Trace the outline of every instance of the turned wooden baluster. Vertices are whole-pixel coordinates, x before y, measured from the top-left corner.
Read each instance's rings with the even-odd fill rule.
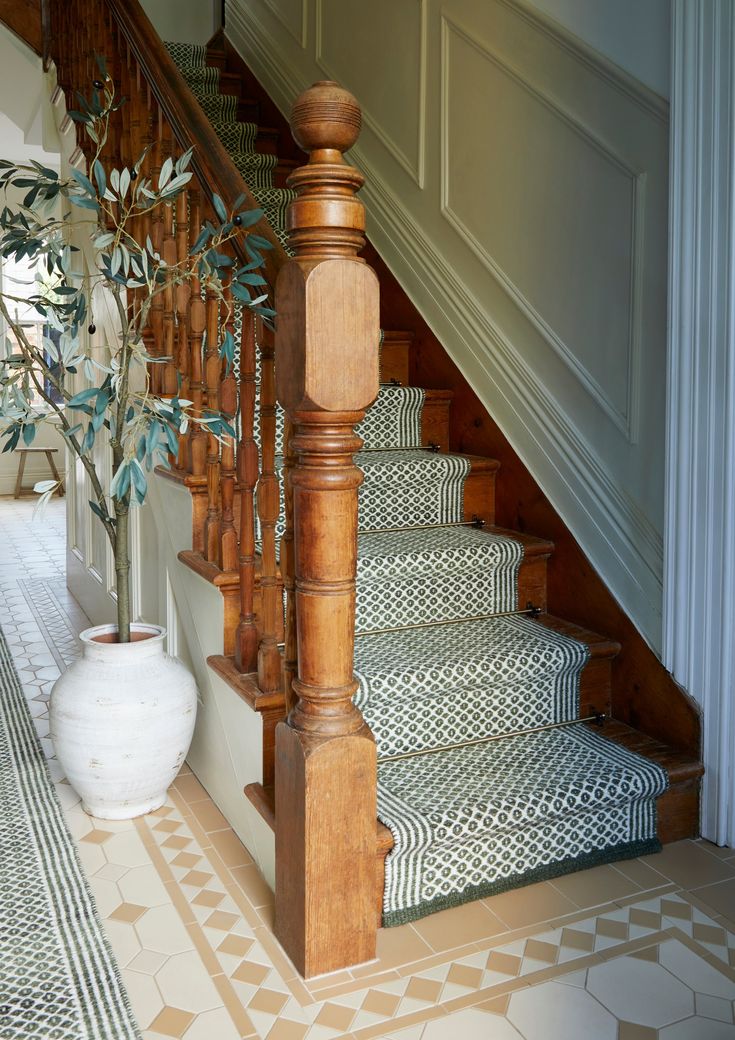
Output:
[[[257,487],[257,508],[261,534],[261,572],[260,576],[262,629],[258,655],[258,686],[263,693],[272,693],[282,688],[282,664],[278,645],[279,615],[282,608],[277,576],[276,535],[275,531],[279,513],[279,484],[275,469],[276,404],[273,332],[259,319],[256,323],[256,338],[260,351],[261,364],[260,405],[261,472]]]
[[[206,472],[207,478],[207,512],[205,524],[205,558],[221,567],[221,546],[222,518],[220,492],[220,445],[216,435],[208,432],[207,437]],[[219,305],[217,297],[209,288],[206,292],[206,329],[204,362],[205,366],[205,398],[207,411],[211,413],[218,411],[219,397],[220,360],[218,350]]]
[[[176,353],[178,370],[181,376],[181,385],[180,396],[184,399],[190,399],[191,362],[189,334],[187,318],[191,288],[189,282],[183,282],[176,287],[176,336],[177,342]],[[184,189],[178,196],[176,202],[176,221],[175,236],[177,264],[187,263],[189,251],[189,191]],[[176,463],[178,469],[190,472],[189,431],[179,436],[179,448]]]
[[[256,365],[255,323],[253,313],[243,307],[240,353],[240,438],[237,457],[237,469],[240,504],[239,572],[240,580],[240,619],[235,638],[235,665],[240,672],[251,672],[257,667],[258,637],[254,607],[255,561],[254,492],[258,477],[258,451],[255,437]]]
[[[293,489],[291,477],[296,460],[293,452],[292,425],[287,415],[284,419],[283,442],[284,465],[282,472],[282,478],[284,502],[284,532],[280,546],[280,563],[285,599],[285,639],[283,661],[283,679],[286,713],[290,713],[296,702],[293,690],[293,680],[297,673],[297,646],[294,571]]]
[[[163,302],[163,336],[160,347],[160,356],[171,360],[157,366],[161,371],[161,391],[163,395],[172,396],[178,392],[178,372],[176,362],[175,331],[175,290],[169,282],[161,295]],[[163,214],[163,236],[162,259],[171,267],[177,263],[177,251],[174,224],[174,210],[171,204],[160,207]],[[168,150],[167,155],[172,156],[172,138],[166,134],[163,139],[164,145]]]
[[[235,571],[238,567],[238,539],[234,521],[235,477],[235,438],[227,434],[223,439],[221,452],[220,475],[221,505],[221,567],[223,571]],[[233,368],[227,371],[226,362],[222,361],[219,391],[219,408],[225,418],[232,424],[237,410],[237,383]],[[225,291],[221,309],[220,334],[222,338],[228,331],[234,336],[234,313],[232,307],[232,294],[228,286]]]
[[[191,281],[187,320],[191,366],[190,397],[194,414],[201,415],[204,405],[203,358],[202,347],[206,321],[205,306],[201,296],[201,282],[196,276]],[[195,477],[203,477],[206,472],[207,435],[196,422],[191,430],[189,438],[190,472]],[[200,194],[196,189],[189,192],[190,204],[190,214],[189,227],[190,247],[198,237],[201,220]],[[203,525],[194,525],[197,540],[193,547],[195,551],[204,552]]]
[[[292,131],[297,142],[310,154],[309,162],[288,178],[298,196],[289,209],[290,243],[296,255],[282,266],[276,287],[277,332],[276,355],[278,397],[293,425],[294,572],[298,670],[292,686],[298,701],[276,734],[276,934],[299,971],[308,977],[369,960],[375,956],[376,755],[373,737],[352,699],[357,686],[353,673],[358,490],[363,477],[352,458],[363,442],[353,431],[378,393],[378,284],[374,273],[356,254],[364,243],[364,208],[355,196],[364,179],[341,155],[356,142],[361,114],[355,99],[335,84],[322,81],[300,96],[292,110]]]
[[[150,160],[150,174],[154,189],[157,185],[164,157],[164,116],[159,107],[154,118],[152,132],[153,139]],[[164,305],[162,295],[158,294],[151,300],[150,315],[150,340],[145,341],[151,356],[157,356],[157,345],[161,343],[163,338],[163,315]],[[150,215],[149,235],[154,249],[162,255],[164,236],[162,207],[157,207]],[[152,391],[156,393],[160,392],[161,381],[158,364],[153,364],[149,367]]]

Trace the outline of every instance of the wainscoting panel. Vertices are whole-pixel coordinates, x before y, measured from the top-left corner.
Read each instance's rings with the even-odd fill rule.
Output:
[[[227,0],[228,35],[286,115],[296,94],[318,78],[335,77],[355,93],[364,108],[365,130],[351,157],[364,173],[369,236],[582,546],[602,577],[654,648],[660,648],[661,624],[666,338],[668,111],[667,103],[523,0],[373,0],[314,0],[306,49],[297,54],[292,37],[272,14],[277,8],[284,19],[291,5],[282,0]]]
[[[424,156],[426,44],[425,19],[427,0],[373,0],[368,4],[353,0],[316,0],[316,61],[325,75],[342,83],[361,100],[364,121],[397,161],[422,188],[424,178]],[[376,66],[375,55],[380,53],[380,62]]]

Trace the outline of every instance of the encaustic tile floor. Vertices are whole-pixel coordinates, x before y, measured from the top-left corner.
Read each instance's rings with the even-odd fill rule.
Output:
[[[64,502],[53,501],[42,525],[32,523],[33,502],[4,500],[0,502],[0,622],[12,647],[19,674],[101,916],[146,1040],[244,1040],[331,1040],[342,1037],[404,1040],[735,1040],[735,851],[694,840],[668,846],[661,854],[585,871],[447,911],[406,926],[379,933],[377,962],[305,984],[272,938],[273,897],[253,862],[193,774],[186,767],[172,787],[167,804],[156,813],[130,822],[114,823],[89,818],[59,771],[48,735],[47,701],[53,681],[78,655],[76,635],[89,621],[65,588],[64,576]]]

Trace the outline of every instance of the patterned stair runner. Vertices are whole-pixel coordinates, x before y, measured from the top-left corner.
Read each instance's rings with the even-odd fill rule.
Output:
[[[386,860],[384,925],[399,924],[468,900],[580,868],[657,850],[655,799],[666,789],[667,775],[661,767],[617,745],[587,726],[517,733],[579,717],[580,676],[589,656],[588,646],[524,616],[484,618],[518,608],[518,572],[524,554],[521,542],[456,524],[463,519],[464,484],[471,466],[467,457],[421,451],[422,389],[385,385],[358,431],[366,445],[356,458],[366,477],[360,492],[357,591],[356,700],[375,735],[380,756],[378,793],[379,817],[391,830],[395,845]],[[237,99],[219,93],[219,72],[205,67],[205,49],[176,44],[167,46],[285,246],[285,213],[293,192],[273,186],[274,157],[256,153],[257,126],[237,121]],[[445,747],[481,737],[497,738],[487,743],[451,749]],[[442,748],[427,754],[388,762],[390,756]],[[277,451],[282,454],[283,424],[278,416]]]

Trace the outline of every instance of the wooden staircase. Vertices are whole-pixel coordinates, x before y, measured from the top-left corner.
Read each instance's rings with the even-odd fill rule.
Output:
[[[317,675],[311,704],[313,728],[294,722],[306,694],[297,680],[301,698],[287,726],[280,726],[294,705],[291,677],[295,675],[294,574],[290,546],[301,535],[289,516],[282,551],[283,573],[275,567],[273,344],[263,329],[258,346],[264,347],[261,432],[266,434],[260,472],[245,463],[235,468],[235,444],[227,445],[203,466],[194,465],[198,453],[188,444],[186,453],[192,464],[161,474],[188,487],[194,501],[192,547],[180,554],[181,563],[215,586],[224,598],[224,655],[208,657],[208,664],[230,689],[263,719],[263,781],[245,789],[248,800],[277,834],[277,933],[300,969],[313,975],[369,955],[383,904],[384,862],[394,843],[390,830],[375,819],[374,793],[363,789],[370,771],[371,737],[359,728],[360,713],[346,707],[336,729],[327,696],[337,689],[349,706],[349,685]],[[589,658],[580,678],[580,716],[603,714],[605,736],[661,765],[669,776],[669,787],[658,800],[658,834],[663,843],[698,833],[700,759],[698,714],[690,699],[672,681],[602,584],[574,540],[411,303],[369,245],[365,256],[381,278],[381,381],[427,388],[421,417],[421,443],[438,451],[467,457],[470,473],[464,483],[463,516],[490,533],[507,534],[523,545],[524,554],[518,575],[517,609],[533,604],[540,624],[589,647]],[[97,35],[122,43],[121,61],[140,121],[124,128],[135,145],[135,127],[143,122],[138,108],[151,100],[135,83],[155,81],[155,55],[165,73],[154,91],[175,138],[188,118],[206,153],[198,169],[203,195],[216,191],[225,198],[235,198],[237,173],[223,158],[165,57],[148,37],[144,16],[127,14],[121,0],[105,0]],[[207,48],[207,64],[221,70],[220,91],[237,97],[237,119],[258,122],[257,150],[279,156],[274,183],[279,188],[303,162],[286,122],[221,35]],[[321,461],[301,476],[305,491],[332,494],[328,466],[356,451],[350,432],[362,413],[359,407],[323,405],[318,422],[326,423],[331,414],[333,426],[322,426],[287,401],[287,412],[301,422],[302,453],[321,445]],[[202,401],[217,399],[227,380],[210,349],[205,372],[183,361],[183,377]],[[333,571],[314,580],[311,594],[344,595],[345,610],[349,607],[350,581],[348,570]],[[340,818],[348,831],[352,825],[350,806],[343,790],[352,786],[357,821],[372,803],[372,821],[368,827],[355,823],[354,843],[341,856],[338,841]],[[322,621],[302,626],[301,652],[309,659],[321,639],[325,655],[334,651]],[[254,553],[254,537],[242,518],[252,509],[256,479],[269,490],[257,502],[263,532],[262,556]],[[343,893],[345,920],[311,925],[335,893]],[[253,430],[244,417],[238,459],[252,458]],[[370,891],[370,924],[352,894],[367,885]],[[267,278],[272,288],[284,257],[275,249],[268,262]],[[331,657],[348,677],[352,670],[351,646]],[[222,546],[223,530],[239,539],[239,562]],[[331,257],[345,257],[335,217]],[[241,399],[254,379],[254,367],[241,370]],[[314,819],[336,838],[315,839],[309,830]],[[82,44],[75,43],[73,68],[86,67]],[[217,307],[208,300],[207,327],[217,330]],[[280,397],[298,398],[293,382],[281,383]],[[284,878],[308,878],[294,896]],[[341,470],[351,480],[355,524],[357,487],[344,461]],[[316,166],[326,188],[335,169]],[[300,213],[319,205],[306,191]],[[284,626],[280,606],[284,585],[289,595]],[[166,90],[179,92],[170,110],[166,108]],[[244,634],[258,655],[243,652]],[[192,339],[201,346],[202,330],[197,325]],[[273,229],[258,227],[275,244]],[[317,763],[320,754],[333,764],[328,768]],[[286,485],[299,466],[292,460]],[[361,855],[369,846],[370,865]],[[290,862],[278,851],[288,847]]]
[[[691,752],[698,740],[691,702],[686,704],[690,733],[681,728],[677,749],[615,717],[615,661],[621,650],[621,643],[546,613],[548,565],[554,551],[554,543],[547,538],[496,526],[496,484],[502,464],[496,459],[482,455],[469,455],[471,470],[465,486],[464,516],[467,521],[477,519],[487,531],[511,535],[525,546],[518,578],[518,610],[531,603],[541,610],[540,623],[589,645],[590,659],[582,674],[580,694],[582,716],[599,712],[605,716],[604,731],[609,738],[662,765],[667,770],[670,786],[657,802],[659,837],[663,844],[698,834],[699,820],[699,780],[704,770],[698,755]],[[257,147],[289,156],[278,163],[276,185],[285,187],[287,177],[299,161],[287,124],[221,32],[208,46],[207,63],[228,70],[228,82],[241,99],[240,110],[256,121],[263,110],[274,125],[260,131]],[[244,792],[266,822],[275,829],[274,773],[275,727],[285,715],[285,706],[277,696],[263,696],[257,685],[257,675],[237,673],[228,657],[209,657],[209,663],[254,710],[263,714],[263,783],[249,785]],[[458,392],[466,400],[468,387],[444,353],[444,367],[451,371],[453,386],[428,388],[421,419],[422,443],[448,452],[454,441],[451,409]],[[414,331],[385,329],[381,349],[381,382],[416,386],[415,374],[420,378],[426,363],[414,353]],[[376,840],[376,910],[380,921],[385,858],[394,844],[390,831],[378,821]],[[395,308],[403,316],[412,310],[413,324],[421,329],[423,353],[435,352],[437,344],[405,296]],[[381,275],[381,294],[388,290],[391,297],[404,295],[368,245],[369,260]],[[485,413],[474,429],[491,422]],[[676,688],[677,700],[688,700]]]
[[[464,488],[464,519],[477,521],[488,531],[507,534],[523,543],[524,555],[518,578],[518,610],[531,603],[541,611],[538,622],[588,645],[591,657],[582,674],[580,694],[581,716],[599,713],[605,716],[604,731],[607,737],[663,766],[669,775],[669,789],[658,800],[658,834],[663,844],[698,834],[699,780],[704,770],[698,756],[672,747],[613,717],[613,665],[622,645],[616,641],[546,613],[548,564],[555,547],[549,539],[496,526],[496,484],[501,462],[483,455],[469,455],[471,469]],[[207,662],[253,710],[263,715],[263,782],[246,786],[244,793],[269,826],[275,830],[275,728],[286,716],[285,699],[279,694],[264,694],[259,690],[257,673],[239,674],[230,656],[212,656]],[[228,92],[239,95],[238,118],[258,121],[259,112],[270,104],[237,55],[221,35],[208,46],[207,63],[227,70]],[[422,443],[449,452],[451,441],[451,409],[456,390],[447,387],[427,389],[421,420]],[[413,331],[385,329],[381,352],[381,382],[411,385],[411,373],[418,367],[412,355]],[[286,150],[289,158],[279,160],[274,183],[280,187],[300,161],[294,156],[290,131],[278,114],[271,109],[268,116],[278,125],[259,129],[258,149],[279,154]],[[390,830],[377,820],[375,904],[378,924],[383,912],[384,860],[394,845]],[[205,571],[194,554],[182,553],[181,560],[224,590],[221,572]],[[233,644],[236,609],[227,611],[226,647]],[[236,585],[232,583],[225,594],[234,597]],[[242,97],[249,85],[252,96]]]

